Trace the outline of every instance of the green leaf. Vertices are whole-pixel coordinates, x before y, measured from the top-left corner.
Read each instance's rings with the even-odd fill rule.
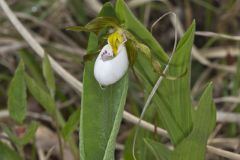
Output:
[[[136,136],[135,152],[135,156],[137,160],[154,160],[154,154],[153,156],[151,152],[149,152],[148,147],[145,142],[145,138],[151,138],[157,140],[159,139],[160,141],[160,137],[155,133],[153,133],[145,129],[141,128],[136,129],[136,126],[129,135],[124,146],[124,160],[134,160],[133,153],[133,142],[136,131],[138,131],[137,138]],[[158,118],[156,112],[156,106],[151,106],[146,112],[144,116],[144,120],[153,124],[155,124],[158,122]],[[131,107],[130,107],[133,113],[136,113],[136,116],[139,117],[140,115],[140,113],[138,113],[138,106],[136,106],[135,101],[133,102],[130,101],[131,100],[131,96],[129,99],[131,105]],[[131,84],[128,86],[132,86],[134,84]],[[134,82],[133,82],[131,83],[136,83]]]
[[[205,158],[207,141],[209,136],[213,130],[215,126],[216,120],[216,111],[212,96],[212,84],[210,83],[205,90],[199,102],[198,106],[196,110],[194,108],[192,109],[193,121],[194,126],[191,132],[188,137],[183,140],[176,148],[173,155],[172,154],[171,160],[204,160]]]
[[[165,74],[173,76],[178,76],[183,74],[187,68],[188,72],[185,76],[174,81],[164,79],[160,87],[155,95],[153,99],[153,103],[158,106],[158,112],[164,127],[168,130],[172,141],[175,144],[179,143],[182,139],[184,137],[189,134],[192,127],[191,110],[190,84],[190,57],[191,49],[194,37],[195,23],[193,23],[179,43],[177,47],[176,53],[170,63],[169,71]],[[135,18],[126,5],[123,0],[118,0],[115,8],[118,18],[124,23],[125,27],[131,31],[134,35],[150,48],[152,53],[156,57],[158,61],[166,62],[168,58],[164,51],[158,43],[139,21]],[[146,93],[150,92],[157,80],[159,76],[158,74],[154,73],[152,65],[147,59],[147,58],[138,53],[138,58],[135,64],[136,71],[141,78],[147,91]]]
[[[163,124],[163,127],[167,130],[170,135],[171,139],[174,144],[178,144],[185,136],[189,134],[190,130],[192,129],[191,108],[190,85],[190,57],[191,49],[193,42],[195,27],[195,22],[191,26],[181,39],[177,47],[176,53],[172,59],[168,72],[166,74],[175,76],[176,75],[180,75],[186,71],[187,68],[188,73],[183,77],[173,81],[171,80],[163,79],[163,80],[159,88],[153,98],[153,103],[157,106],[157,110]],[[148,95],[151,90],[155,84],[159,76],[154,72],[150,62],[143,56],[139,56],[135,66],[138,74],[144,83],[147,95]]]
[[[128,85],[128,76],[127,74],[120,80],[116,83],[103,89],[99,85],[95,79],[93,74],[94,62],[86,62],[84,71],[83,86],[83,91],[81,108],[80,133],[80,156],[82,160],[98,159],[109,160],[113,160],[116,142],[117,133],[118,133],[121,121],[127,93]],[[110,16],[114,11],[111,5],[108,3],[104,5],[100,16]],[[90,34],[88,50],[96,49],[97,43],[97,38],[95,34]]]
[[[66,123],[63,128],[62,131],[63,138],[66,140],[70,137],[73,132],[77,127],[79,123],[80,115],[80,107],[78,110],[71,114],[71,115]]]
[[[69,0],[67,4],[69,5],[67,5],[69,9],[69,10],[74,17],[74,20],[76,17],[77,22],[81,24],[86,22],[87,18],[86,12],[87,8],[85,6],[84,0]]]
[[[115,143],[120,124],[122,117],[123,110],[126,98],[128,82],[128,78],[127,75],[115,84],[104,89],[102,89],[96,81],[93,75],[93,70],[94,62],[88,62],[85,67],[84,74],[84,81],[82,103],[82,107],[80,124],[80,151],[82,159],[113,159],[113,155],[115,147]]]
[[[144,25],[140,23],[127,6],[123,0],[118,0],[116,3],[115,11],[119,19],[129,31],[130,31],[148,46],[151,50],[159,59],[160,60],[165,63],[168,61],[168,56],[157,41],[151,34],[144,26]]]
[[[168,160],[172,153],[172,151],[167,148],[162,144],[158,142],[154,141],[150,139],[144,139],[144,141],[147,146],[152,153],[155,157],[156,160]]]
[[[145,143],[144,140],[145,137],[154,138],[153,133],[150,132],[143,129],[139,129],[139,131],[136,142],[135,151],[135,155],[137,160],[153,160],[154,158],[154,156],[149,152],[148,147]],[[134,128],[128,137],[126,142],[124,146],[124,160],[134,160],[132,151],[134,135],[136,131]]]
[[[67,30],[80,32],[84,31],[85,32],[92,32],[97,33],[102,29],[108,27],[114,27],[114,28],[118,27],[119,23],[118,22],[115,18],[104,16],[100,17],[98,17],[94,19],[87,24],[83,27],[84,26],[73,26],[65,28]]]
[[[50,94],[52,97],[53,99],[55,95],[55,93],[56,88],[54,74],[52,68],[52,67],[49,60],[48,55],[45,53],[43,61],[43,74],[47,84],[47,86],[50,92]]]
[[[236,73],[234,77],[233,84],[233,90],[232,88],[233,92],[232,90],[233,94],[232,92],[233,95],[237,95],[238,91],[240,88],[240,54],[238,57],[236,69],[237,69]]]
[[[22,159],[19,154],[8,147],[7,145],[0,141],[0,159],[3,160],[22,160]]]
[[[185,76],[174,81],[164,79],[161,85],[159,91],[161,101],[157,103],[160,113],[162,104],[167,107],[170,111],[173,117],[172,118],[176,120],[180,130],[178,131],[182,134],[174,134],[175,130],[170,127],[168,129],[169,134],[175,136],[171,136],[174,144],[176,144],[181,141],[182,138],[189,134],[189,133],[192,128],[191,104],[190,85],[191,55],[191,51],[193,43],[195,30],[195,23],[194,21],[187,31],[181,39],[177,47],[176,52],[171,61],[169,69],[167,73],[169,75],[177,76],[183,74],[187,68],[188,72]]]
[[[55,103],[52,97],[37,84],[34,79],[32,79],[26,72],[25,74],[25,78],[27,85],[28,89],[36,100],[40,103],[49,114],[52,114],[55,108]]]
[[[27,110],[27,103],[26,86],[24,76],[24,65],[22,61],[21,61],[16,70],[13,78],[10,84],[8,92],[8,109],[12,118],[19,123],[23,123],[22,122],[25,118]]]
[[[216,122],[216,113],[215,106],[213,102],[212,93],[212,84],[209,84],[205,90],[199,102],[197,109],[192,108],[193,124],[193,128],[190,134],[186,137],[178,144],[174,150],[175,151],[172,151],[168,149],[162,144],[148,139],[146,140],[145,141],[151,151],[156,158],[156,159],[163,160],[201,160],[205,159],[207,141],[209,136],[213,130]]]
[[[41,72],[41,67],[38,62],[35,58],[31,53],[24,49],[23,49],[19,51],[19,54],[24,63],[26,67],[30,73],[31,75],[40,86],[44,89],[46,89],[46,87],[44,83],[44,80],[41,74],[42,70]]]

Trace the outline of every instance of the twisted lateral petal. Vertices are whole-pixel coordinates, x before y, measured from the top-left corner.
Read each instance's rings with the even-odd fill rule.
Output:
[[[123,77],[126,72],[128,68],[129,63],[128,59],[127,52],[126,48],[124,44],[121,44],[118,48],[117,54],[114,58],[113,53],[113,51],[110,44],[108,44],[104,46],[97,58],[94,67],[94,75],[99,84],[103,86],[107,86],[115,83]]]

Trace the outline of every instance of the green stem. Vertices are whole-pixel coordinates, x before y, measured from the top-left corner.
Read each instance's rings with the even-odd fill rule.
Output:
[[[64,160],[64,159],[63,144],[61,138],[60,126],[59,122],[58,115],[62,115],[61,114],[57,109],[55,106],[55,112],[54,110],[53,118],[55,122],[57,135],[58,141],[59,142],[60,154],[62,158],[62,160]]]
[[[65,121],[62,116],[62,115],[59,110],[55,109],[55,116],[56,114],[54,121],[56,121],[57,126],[55,127],[58,128],[57,131],[59,133],[57,133],[60,138],[61,141],[61,135],[60,128],[64,127],[65,123]],[[78,149],[75,143],[75,141],[73,137],[69,137],[69,142],[68,142],[73,155],[74,155],[74,159],[77,160],[79,160],[79,156]],[[59,143],[60,145],[60,142]]]

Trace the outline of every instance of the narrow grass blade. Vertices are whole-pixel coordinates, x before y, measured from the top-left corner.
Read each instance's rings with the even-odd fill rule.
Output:
[[[77,111],[73,112],[64,126],[61,132],[62,132],[63,138],[66,140],[70,137],[73,132],[77,127],[79,123],[80,115],[80,107]]]
[[[51,96],[54,98],[55,94],[56,87],[54,75],[51,64],[50,63],[49,59],[47,54],[45,53],[43,61],[43,75],[44,77],[48,88]]]

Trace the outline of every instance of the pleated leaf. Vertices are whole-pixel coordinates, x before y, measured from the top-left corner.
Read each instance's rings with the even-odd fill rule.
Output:
[[[174,153],[172,151],[167,148],[162,144],[156,141],[149,139],[145,139],[145,143],[149,150],[155,157],[156,160],[169,160],[170,156]]]
[[[193,160],[191,159],[199,160],[203,160],[205,159],[207,140],[213,130],[215,126],[216,120],[216,112],[215,105],[213,101],[212,92],[212,84],[210,83],[205,90],[200,100],[196,110],[194,108],[192,109],[193,121],[193,128],[189,136],[182,141],[176,148],[172,157],[171,156],[171,160]]]
[[[170,64],[169,71],[166,73],[173,76],[177,76],[183,74],[187,69],[187,74],[183,77],[173,81],[168,80],[164,79],[160,87],[156,93],[153,99],[153,103],[158,106],[158,112],[164,127],[169,132],[172,142],[175,144],[179,143],[182,139],[184,137],[189,134],[192,127],[191,110],[190,83],[190,58],[191,48],[193,43],[195,27],[195,22],[189,28],[187,32],[183,36],[178,44],[176,52]],[[118,0],[116,4],[116,11],[117,15],[128,29],[138,38],[142,40],[151,50],[155,57],[157,57],[159,61],[168,59],[165,53],[161,47],[158,43],[153,37],[134,16],[131,12],[126,5],[123,0]],[[140,77],[143,83],[148,95],[151,90],[156,82],[159,76],[155,73],[151,64],[144,55],[138,54],[137,60],[135,64],[136,71]]]
[[[168,149],[162,144],[158,142],[151,140],[148,139],[145,141],[149,149],[155,157],[158,160],[203,160],[205,159],[207,140],[214,128],[216,121],[216,111],[212,96],[212,84],[209,84],[205,90],[201,97],[198,105],[196,109],[192,107],[193,124],[193,128],[190,134],[179,143],[174,150],[175,151],[172,151]]]

